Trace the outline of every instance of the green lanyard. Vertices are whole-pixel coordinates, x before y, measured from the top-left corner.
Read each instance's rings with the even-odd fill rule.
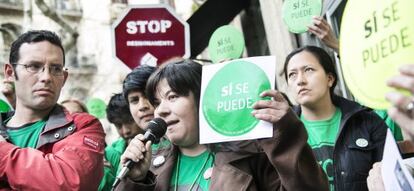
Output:
[[[176,169],[176,175],[175,180],[174,191],[177,191],[178,184],[179,170],[181,159],[180,161],[181,157],[181,153],[179,151],[178,153]],[[202,167],[198,173],[195,179],[191,185],[189,189],[189,191],[191,191],[193,187],[199,178],[202,172],[206,165],[212,154],[210,152],[207,158],[204,162]]]

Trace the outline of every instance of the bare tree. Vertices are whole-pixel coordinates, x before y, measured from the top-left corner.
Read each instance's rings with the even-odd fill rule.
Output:
[[[63,45],[66,51],[70,50],[75,44],[76,46],[76,41],[79,35],[79,33],[57,14],[55,10],[50,8],[44,1],[45,0],[35,0],[35,3],[44,15],[54,21],[62,27],[67,34],[63,41]]]

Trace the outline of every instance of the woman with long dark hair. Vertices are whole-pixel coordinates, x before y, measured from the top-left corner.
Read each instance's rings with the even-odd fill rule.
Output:
[[[345,99],[334,94],[334,89],[337,82],[337,74],[333,62],[328,54],[321,48],[313,46],[308,46],[298,49],[289,54],[285,61],[284,68],[284,72],[287,82],[288,88],[295,100],[299,105],[294,109],[304,124],[309,136],[308,141],[318,161],[328,176],[331,190],[344,191],[356,191],[367,190],[366,178],[370,169],[374,163],[382,159],[383,150],[386,134],[386,124],[370,109],[360,105],[358,103]]]

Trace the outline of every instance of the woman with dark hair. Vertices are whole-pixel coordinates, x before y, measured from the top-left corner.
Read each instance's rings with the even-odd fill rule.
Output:
[[[136,162],[127,176],[116,189],[121,190],[329,190],[326,177],[314,158],[311,149],[306,143],[307,135],[303,125],[289,107],[287,102],[280,93],[274,90],[269,90],[262,93],[261,97],[272,97],[274,100],[261,100],[255,103],[252,115],[258,119],[270,122],[274,125],[274,137],[265,139],[206,145],[199,144],[199,135],[198,112],[200,95],[202,66],[190,60],[185,60],[165,64],[150,77],[147,86],[147,92],[148,98],[155,107],[155,116],[164,119],[168,125],[166,135],[173,145],[170,150],[160,153],[166,161],[151,162],[151,151],[150,142],[142,143],[143,136],[139,135],[133,139],[121,158],[121,163],[131,160]]]
[[[362,106],[355,102],[347,100],[334,94],[334,90],[337,80],[337,74],[333,63],[330,57],[322,48],[311,46],[307,46],[294,51],[287,56],[284,66],[284,72],[289,89],[299,106],[295,107],[296,112],[304,124],[309,136],[308,141],[319,163],[323,168],[328,177],[331,190],[357,191],[367,190],[366,178],[370,169],[374,162],[381,161],[386,134],[386,124],[370,109]]]

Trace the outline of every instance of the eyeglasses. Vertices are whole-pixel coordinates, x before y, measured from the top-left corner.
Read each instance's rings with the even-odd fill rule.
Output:
[[[41,72],[44,72],[45,68],[45,66],[44,64],[36,63],[33,63],[29,64],[13,64],[16,65],[20,65],[25,67],[26,71],[33,74],[37,74]],[[64,71],[67,71],[67,68],[66,68],[61,65],[49,65],[48,69],[49,69],[50,74],[51,74],[54,76],[62,76],[64,75]]]

